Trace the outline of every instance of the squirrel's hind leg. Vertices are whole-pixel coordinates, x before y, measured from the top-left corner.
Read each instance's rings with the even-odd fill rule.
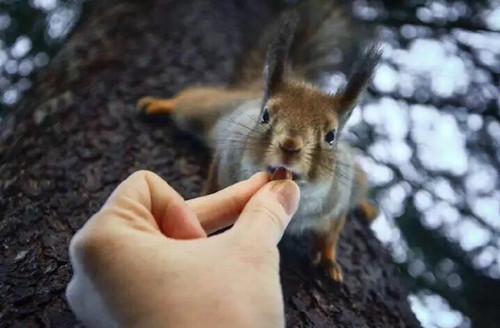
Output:
[[[137,104],[139,108],[149,114],[170,114],[173,119],[180,128],[197,135],[210,143],[211,132],[218,120],[222,115],[238,106],[242,102],[253,98],[255,94],[249,91],[243,91],[231,90],[221,87],[200,86],[198,87],[190,87],[180,91],[171,98],[165,98],[145,97],[140,99]]]
[[[318,252],[316,259],[312,262],[315,264],[320,264],[326,268],[330,277],[335,281],[339,282],[343,282],[343,276],[341,268],[337,261],[337,245],[346,220],[346,214],[343,214],[339,217],[328,222],[328,225],[324,231],[317,234],[315,239],[316,243],[316,248]]]
[[[148,114],[166,114],[171,113],[174,109],[176,105],[175,98],[158,98],[146,96],[139,99],[137,103],[137,107],[142,111]]]

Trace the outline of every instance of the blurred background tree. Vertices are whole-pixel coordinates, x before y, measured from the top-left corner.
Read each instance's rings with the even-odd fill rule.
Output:
[[[499,99],[500,47],[500,7],[496,1],[356,1],[353,12],[366,23],[373,25],[384,45],[384,61],[374,79],[371,98],[362,107],[355,131],[362,131],[352,138],[366,154],[365,163],[375,185],[375,197],[382,206],[383,214],[374,229],[380,239],[388,246],[414,292],[410,299],[414,310],[425,327],[496,327],[500,319],[500,297],[492,290],[500,290],[500,195],[499,188],[500,148]]]
[[[40,69],[47,65],[51,58],[76,25],[88,1],[76,0],[2,0],[0,4],[0,118],[8,113],[20,100],[23,94],[28,91],[31,86],[33,75]]]
[[[491,0],[474,1],[404,0],[357,0],[348,3],[354,15],[364,24],[374,29],[384,48],[384,57],[367,96],[350,123],[352,133],[346,135],[363,153],[362,160],[374,186],[373,196],[380,205],[383,213],[372,228],[379,239],[387,246],[412,290],[409,302],[424,327],[497,327],[500,320],[500,198],[499,174],[500,164],[500,91],[500,2]],[[16,110],[15,105],[30,88],[32,75],[45,66],[76,25],[88,2],[76,0],[5,0],[0,3],[0,118]],[[341,72],[324,76],[325,88],[335,90],[345,78]]]

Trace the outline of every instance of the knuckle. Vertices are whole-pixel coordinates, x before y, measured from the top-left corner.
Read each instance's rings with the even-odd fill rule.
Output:
[[[82,261],[87,262],[97,256],[105,247],[105,245],[109,244],[110,235],[103,232],[102,226],[95,226],[100,224],[92,217],[89,222],[80,230],[74,235],[70,242],[69,251],[72,258],[78,261]]]
[[[81,232],[74,235],[70,242],[69,252],[70,258],[74,260],[79,262],[84,261],[93,257],[96,251],[99,247],[100,241],[93,236],[89,234]]]
[[[253,209],[253,211],[252,215],[263,219],[268,220],[274,225],[276,229],[282,230],[284,229],[283,214],[281,210],[275,207],[270,206],[266,205],[262,205]]]
[[[142,169],[134,172],[130,175],[130,178],[146,178],[151,176],[155,174],[151,171]]]
[[[262,249],[261,250],[263,256],[267,259],[274,260],[279,258],[279,252],[278,248],[274,245],[263,245]]]
[[[273,269],[277,269],[279,265],[279,251],[275,244],[269,243],[263,243],[257,235],[252,238],[243,239],[239,238],[233,243],[232,243],[230,248],[240,261],[258,268],[269,267]]]

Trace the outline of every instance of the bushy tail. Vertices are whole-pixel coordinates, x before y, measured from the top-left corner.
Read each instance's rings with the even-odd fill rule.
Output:
[[[294,75],[315,83],[324,74],[340,71],[347,73],[353,64],[352,60],[365,44],[363,40],[367,38],[366,32],[357,27],[349,11],[340,4],[338,0],[331,1],[325,0],[306,0],[300,2],[292,8],[287,9],[272,23],[268,26],[259,41],[248,50],[242,58],[235,73],[232,84],[236,86],[260,85],[257,81],[261,82],[267,57],[268,60],[287,47],[287,64],[292,66]]]

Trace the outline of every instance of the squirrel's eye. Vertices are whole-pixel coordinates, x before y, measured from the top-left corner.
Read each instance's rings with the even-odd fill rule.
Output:
[[[261,123],[265,123],[263,124],[269,123],[269,113],[267,108],[264,108],[264,110],[261,117]]]
[[[335,140],[336,135],[336,131],[337,130],[333,129],[326,134],[325,139],[325,140],[328,144],[333,145],[334,140]]]

